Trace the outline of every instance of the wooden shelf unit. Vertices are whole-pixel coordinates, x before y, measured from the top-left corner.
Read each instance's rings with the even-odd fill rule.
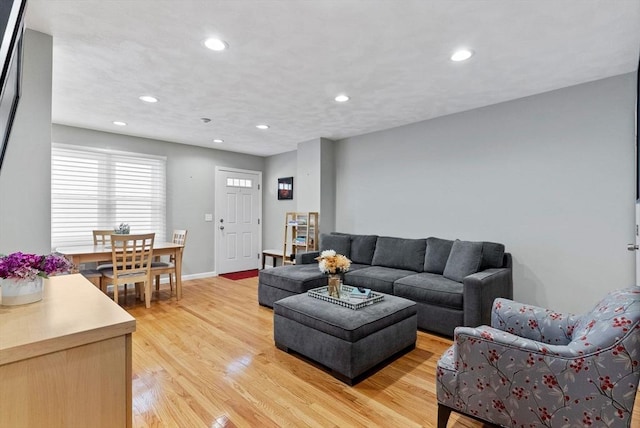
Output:
[[[284,233],[283,256],[283,264],[295,264],[295,254],[300,251],[315,251],[318,249],[319,221],[319,212],[287,212],[285,218]]]

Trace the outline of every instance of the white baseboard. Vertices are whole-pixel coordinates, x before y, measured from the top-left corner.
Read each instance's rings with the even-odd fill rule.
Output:
[[[182,275],[182,281],[185,281],[195,279],[199,279],[212,277],[216,277],[219,275],[214,271],[212,272],[206,272],[194,274],[184,275]],[[163,284],[168,284],[169,280],[168,276],[162,274],[160,283]]]

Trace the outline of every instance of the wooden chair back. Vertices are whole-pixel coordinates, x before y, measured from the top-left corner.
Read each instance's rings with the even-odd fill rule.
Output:
[[[107,230],[93,230],[93,241],[94,245],[105,245],[110,243],[111,241],[111,235],[115,232],[111,229]]]
[[[114,287],[114,299],[117,303],[117,287],[122,284],[139,283],[144,283],[144,288],[145,306],[150,308],[151,284],[151,266],[153,254],[153,248],[155,233],[147,234],[114,234],[111,236],[112,254],[112,270],[109,281]]]

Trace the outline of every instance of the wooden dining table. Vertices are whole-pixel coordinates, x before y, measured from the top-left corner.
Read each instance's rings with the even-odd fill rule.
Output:
[[[99,262],[112,262],[112,252],[111,245],[107,244],[99,244],[97,245],[85,245],[60,247],[56,248],[57,252],[63,255],[72,263],[76,266],[84,263]],[[182,298],[182,282],[181,278],[182,260],[184,245],[170,242],[154,242],[153,247],[153,257],[166,255],[173,256],[175,260],[176,276],[176,295],[178,301]]]

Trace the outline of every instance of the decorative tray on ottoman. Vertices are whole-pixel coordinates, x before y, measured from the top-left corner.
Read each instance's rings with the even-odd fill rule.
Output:
[[[340,290],[341,298],[332,297],[328,293],[328,287],[326,286],[312,289],[307,292],[309,296],[323,300],[355,310],[360,309],[366,306],[379,302],[384,299],[384,294],[371,291],[371,296],[368,298],[358,298],[348,297],[354,288],[350,286],[342,284]]]

